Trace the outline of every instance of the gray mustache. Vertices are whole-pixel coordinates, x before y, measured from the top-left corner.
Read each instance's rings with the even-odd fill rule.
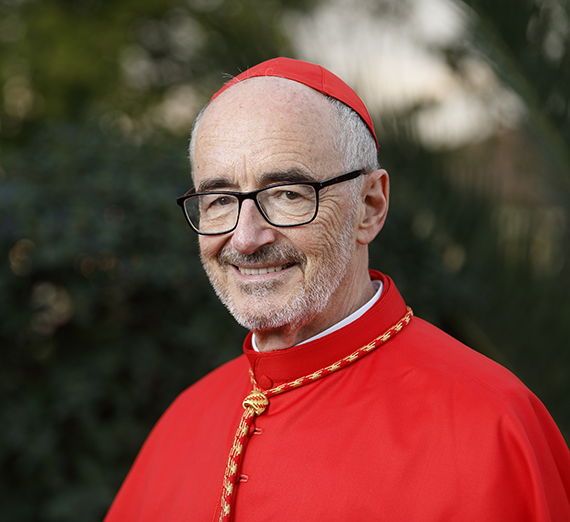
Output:
[[[293,264],[298,264],[302,266],[306,263],[306,257],[301,251],[294,247],[289,245],[264,245],[251,254],[245,255],[238,252],[228,246],[224,247],[217,255],[218,262],[222,265],[229,265],[244,266],[256,264],[272,265]]]

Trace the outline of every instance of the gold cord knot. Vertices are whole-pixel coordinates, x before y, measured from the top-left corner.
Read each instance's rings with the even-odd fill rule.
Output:
[[[256,416],[260,415],[264,412],[268,405],[269,401],[265,394],[259,391],[253,391],[244,399],[243,404],[244,409],[251,408]]]

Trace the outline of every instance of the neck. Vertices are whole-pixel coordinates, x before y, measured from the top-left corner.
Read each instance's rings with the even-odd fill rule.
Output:
[[[256,344],[260,352],[266,352],[286,349],[298,344],[322,332],[350,315],[361,307],[374,296],[375,291],[367,269],[345,280],[332,295],[324,311],[309,318],[299,325],[287,325],[278,329],[254,331]]]

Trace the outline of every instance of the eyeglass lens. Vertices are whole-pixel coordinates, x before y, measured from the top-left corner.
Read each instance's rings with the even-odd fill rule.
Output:
[[[255,197],[258,204],[268,221],[272,224],[278,226],[292,226],[302,224],[312,220],[316,212],[317,200],[317,194],[315,189],[309,185],[299,184],[269,187],[257,193]],[[238,197],[232,195],[219,193],[213,193],[193,196],[185,201],[185,210],[189,220],[198,231],[211,234],[222,233],[233,229],[236,225],[239,218],[239,210],[240,206]]]

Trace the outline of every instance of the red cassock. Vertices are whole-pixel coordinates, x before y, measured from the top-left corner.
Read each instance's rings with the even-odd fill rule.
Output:
[[[338,372],[294,390],[272,397],[266,411],[255,419],[255,430],[247,441],[233,511],[234,521],[276,522],[349,521],[417,522],[444,521],[479,522],[570,521],[570,453],[562,436],[541,402],[510,372],[417,317],[407,327],[379,348]],[[252,388],[247,369],[251,367],[260,386],[266,389],[312,373],[352,353],[396,323],[406,313],[405,303],[390,278],[371,270],[371,277],[385,283],[381,299],[362,317],[325,337],[282,351],[259,353],[252,350],[250,333],[244,344],[245,354],[217,369],[180,395],[150,433],[104,522],[172,522],[217,520],[222,481],[229,451],[243,411],[242,402]]]

